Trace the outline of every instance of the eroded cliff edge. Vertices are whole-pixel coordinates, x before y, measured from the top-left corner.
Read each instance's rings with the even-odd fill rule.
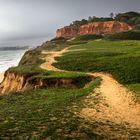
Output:
[[[43,70],[39,68],[43,61],[41,58],[43,58],[42,53],[40,53],[44,50],[50,51],[56,50],[60,50],[60,48],[69,46],[69,42],[65,40],[56,40],[56,43],[53,39],[53,41],[48,41],[44,43],[40,46],[32,50],[27,51],[21,60],[18,66],[19,67],[9,69],[6,73],[5,73],[3,82],[0,85],[0,93],[3,94],[11,92],[18,92],[23,91],[27,89],[46,88],[51,87],[79,87],[78,83],[82,81],[84,83],[88,82],[92,80],[92,78],[86,75],[82,75],[73,77],[72,78],[65,76],[68,74],[65,74],[61,77],[56,77],[57,74],[44,70]],[[79,35],[96,34],[102,34],[100,35],[106,34],[110,34],[115,32],[119,32],[131,30],[133,28],[132,27],[125,23],[113,21],[108,21],[110,22],[99,22],[89,23],[88,25],[84,25],[79,27],[75,26],[68,26],[61,29],[57,30],[57,37],[65,37],[63,38],[75,37]]]
[[[86,25],[80,26],[67,26],[63,28],[57,30],[56,35],[57,38],[61,37],[68,38],[75,37],[80,35],[97,34],[105,35],[106,34],[111,34],[113,33],[127,31],[132,30],[132,27],[126,23],[122,22],[114,21],[108,21],[106,22],[96,22],[90,23]]]
[[[53,42],[55,41],[48,41],[42,45],[32,50],[27,51],[22,58],[18,66],[16,67],[10,68],[5,72],[3,81],[0,84],[0,95],[3,95],[11,93],[21,93],[25,91],[25,90],[40,89],[56,87],[73,88],[80,88],[87,84],[89,82],[93,80],[93,77],[85,74],[80,73],[66,72],[58,72],[46,70],[41,69],[40,66],[43,62],[44,63],[42,51],[45,50],[48,52],[50,51],[50,52],[56,49],[60,49],[61,45],[63,44],[65,48],[68,45],[67,42],[63,41],[60,43],[59,41]]]
[[[93,78],[90,76],[82,76],[73,78],[61,77],[49,77],[43,78],[39,76],[27,76],[19,74],[13,73],[11,73],[7,71],[5,75],[5,77],[3,81],[0,85],[0,95],[9,94],[11,92],[24,92],[25,90],[38,89],[44,88],[48,88],[52,87],[52,88],[56,87],[73,88],[77,88],[82,85],[79,85],[80,82],[83,82],[85,84],[91,81],[92,81]]]

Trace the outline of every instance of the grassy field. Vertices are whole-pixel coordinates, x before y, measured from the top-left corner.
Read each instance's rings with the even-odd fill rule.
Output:
[[[52,78],[74,78],[87,76],[88,75],[82,72],[56,72],[44,70],[40,68],[40,66],[45,60],[43,59],[44,55],[42,54],[42,50],[45,51],[58,51],[70,46],[71,43],[67,42],[66,39],[61,38],[59,39],[54,39],[51,41],[46,42],[36,48],[32,50],[30,50],[25,53],[18,66],[16,67],[9,68],[8,71],[9,73],[13,73],[26,76],[27,78],[31,79],[36,77],[37,78],[43,79]]]
[[[48,78],[52,77],[59,78],[75,78],[81,76],[86,76],[85,72],[92,72],[101,71],[111,73],[118,81],[127,86],[132,90],[140,94],[140,41],[118,41],[100,40],[90,41],[92,37],[90,36],[89,40],[88,40],[86,35],[86,40],[83,40],[83,37],[74,40],[70,42],[66,42],[66,40],[54,40],[51,42],[46,42],[40,47],[32,51],[30,51],[25,54],[18,67],[13,68],[9,69],[9,72],[15,72],[13,73],[23,74],[32,78]],[[36,140],[48,139],[57,140],[55,139],[66,140],[72,139],[79,140],[83,139],[85,140],[102,139],[102,137],[94,133],[93,130],[94,125],[90,128],[86,127],[88,122],[83,121],[83,119],[77,117],[74,113],[73,109],[73,105],[77,105],[77,106],[82,108],[81,100],[87,96],[90,92],[100,84],[100,79],[97,78],[84,88],[82,87],[72,89],[66,88],[52,88],[36,90],[30,90],[23,93],[15,93],[5,96],[0,96],[0,139],[5,139]],[[72,71],[80,71],[78,72],[68,72],[64,73],[60,72],[54,72],[43,70],[39,67],[41,63],[43,63],[42,57],[41,50],[54,51],[58,51],[66,47],[70,47],[71,46],[70,50],[76,50],[65,53],[64,56],[57,58],[58,62],[54,64],[56,67],[67,70]]]
[[[99,41],[91,41],[86,44],[74,45],[70,50],[79,49],[81,50],[73,51],[66,53],[63,57],[57,58],[58,62],[58,63],[54,64],[55,66],[59,68],[64,69],[71,71],[94,72],[106,72],[111,73],[114,77],[116,79],[121,83],[124,84],[131,85],[132,88],[137,91],[140,81],[140,41],[114,41],[103,40]]]
[[[85,140],[97,138],[102,138],[94,133],[86,127],[81,128],[81,122],[83,125],[83,121],[76,117],[72,109],[72,104],[79,104],[79,108],[81,105],[80,100],[90,93],[96,87],[100,84],[100,79],[95,79],[95,80],[82,84],[72,89],[70,88],[51,88],[36,90],[29,90],[22,93],[17,93],[13,92],[8,95],[0,97],[0,116],[1,114],[0,123],[0,139],[14,139],[27,140],[31,139],[35,140],[50,139],[54,140],[58,139],[62,140],[69,139],[79,139],[84,138]],[[54,78],[74,78],[87,76],[87,74],[80,72],[55,72],[43,70],[39,67],[45,60],[40,59],[44,56],[41,53],[42,50],[51,51],[58,51],[69,45],[69,42],[66,43],[65,40],[53,40],[53,42],[45,42],[42,46],[37,48],[37,49],[26,52],[24,56],[20,62],[18,67],[9,68],[8,72],[13,73],[20,74],[26,76],[30,80],[33,78],[41,79]],[[87,86],[83,88],[84,84]]]
[[[82,98],[88,94],[96,87],[99,85],[100,81],[101,80],[97,79],[93,82],[92,82],[85,88],[74,89],[58,88],[36,90],[32,91],[28,91],[23,94],[13,94],[5,96],[1,96],[0,99],[0,139],[6,140],[10,138],[10,139],[31,140],[35,140],[50,139],[54,140],[58,139],[62,140],[75,138],[76,140],[83,138],[86,140],[90,139],[99,138],[99,137],[87,128],[81,128],[81,124],[83,121],[80,122],[80,119],[75,116],[72,110],[72,103],[78,104],[81,98]]]

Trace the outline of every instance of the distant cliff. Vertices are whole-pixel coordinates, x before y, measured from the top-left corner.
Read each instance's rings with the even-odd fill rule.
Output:
[[[57,30],[56,35],[57,38],[61,37],[68,38],[75,37],[79,35],[96,34],[103,34],[101,35],[107,34],[111,34],[116,32],[120,32],[127,31],[132,29],[132,27],[126,23],[122,22],[114,21],[108,21],[106,22],[96,22],[90,23],[86,25],[81,26],[77,27],[79,26],[67,26],[63,28]]]

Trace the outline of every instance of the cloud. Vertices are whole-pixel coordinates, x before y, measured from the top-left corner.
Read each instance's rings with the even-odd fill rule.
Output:
[[[55,30],[67,24],[68,24],[74,20],[77,19],[85,18],[91,15],[103,16],[107,16],[110,12],[114,12],[116,13],[120,11],[121,12],[128,11],[132,10],[139,11],[139,9],[140,1],[138,0],[104,0],[82,0],[78,1],[72,0],[0,0],[0,46],[15,45],[23,45],[28,43],[30,45],[35,45],[40,43],[46,39],[50,38],[55,36]]]

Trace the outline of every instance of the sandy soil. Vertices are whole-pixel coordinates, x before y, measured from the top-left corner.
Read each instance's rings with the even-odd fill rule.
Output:
[[[62,55],[63,54],[67,52],[74,51],[80,51],[78,50],[82,51],[86,49],[78,49],[72,50],[68,50],[68,48],[66,48],[60,51],[52,52],[42,51],[43,56],[44,54],[48,55],[45,57],[45,63],[41,64],[40,68],[41,67],[43,69],[51,71],[62,71],[60,72],[65,71],[60,69],[59,69],[53,66],[52,64],[58,62],[54,59],[57,57],[61,57]],[[70,46],[69,48],[71,48]]]
[[[136,102],[135,97],[132,95],[135,95],[122,85],[117,82],[111,75],[104,73],[88,73],[91,75],[95,77],[100,77],[102,80],[101,85],[90,94],[83,100],[83,106],[84,106],[79,113],[75,113],[80,117],[91,122],[101,122],[105,124],[104,131],[106,134],[112,132],[109,132],[108,122],[111,122],[120,126],[127,126],[127,128],[135,130],[136,127],[139,131],[140,130],[140,104]],[[41,65],[41,68],[54,71],[63,71],[52,66],[52,64],[56,62],[54,57],[60,57],[63,53],[68,52],[68,48],[58,52],[47,52],[42,52],[42,53],[47,55],[45,59],[47,59],[45,63]],[[118,134],[118,136],[125,130],[118,128],[120,129],[117,134],[115,131],[115,135]],[[110,129],[116,128],[115,127],[115,126],[111,124]],[[126,137],[127,132],[124,132],[124,138],[128,138]],[[139,132],[138,133],[138,138],[140,138],[140,132]],[[98,127],[100,127],[98,131],[100,131],[101,125]]]
[[[91,105],[90,107],[82,109],[81,114],[83,117],[87,117],[92,120],[96,118],[97,120],[104,121],[110,121],[114,122],[118,124],[126,124],[132,126],[130,127],[140,128],[140,104],[136,102],[134,95],[135,94],[131,92],[126,88],[115,80],[113,78],[111,75],[103,73],[93,73],[92,75],[96,77],[100,77],[102,80],[102,82],[99,88],[98,88],[89,95],[88,100],[88,104],[92,103],[93,102],[92,99],[94,99],[90,96],[95,96],[100,94],[100,96],[101,96],[99,101],[97,105],[96,103],[96,107]]]
[[[2,82],[4,77],[4,73],[0,73],[0,84]]]
[[[39,66],[43,69],[51,71],[63,71],[63,70],[56,68],[52,65],[52,64],[56,62],[55,58],[57,57],[61,57],[62,54],[69,51],[68,50],[67,48],[64,49],[60,51],[52,52],[50,52],[42,51],[43,56],[45,53],[47,56],[46,55],[45,60],[46,62],[40,65],[42,66]]]

